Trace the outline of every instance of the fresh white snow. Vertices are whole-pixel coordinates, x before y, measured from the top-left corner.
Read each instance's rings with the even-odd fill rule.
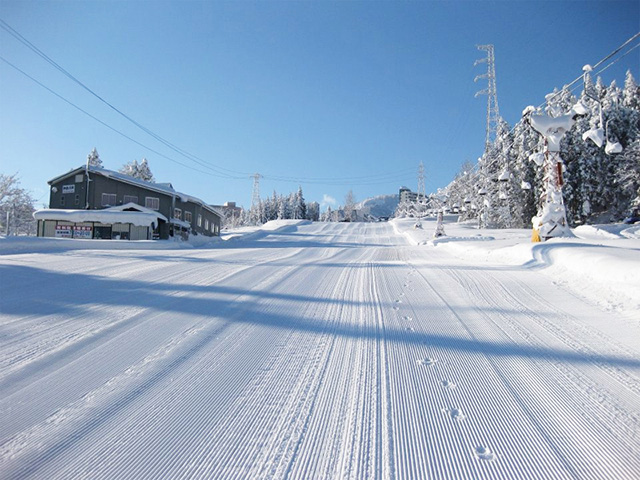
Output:
[[[535,478],[636,479],[640,470],[640,244],[638,226],[585,226],[574,230],[575,238],[531,244],[526,230],[481,230],[445,219],[446,236],[434,239],[435,220],[423,220],[419,230],[410,219],[374,224],[282,222],[249,231],[227,232],[223,239],[197,247],[187,242],[141,242],[22,238],[0,239],[0,478],[305,478]]]

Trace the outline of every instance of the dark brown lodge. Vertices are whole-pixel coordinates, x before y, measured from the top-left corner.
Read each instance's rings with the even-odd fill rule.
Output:
[[[189,234],[219,236],[221,215],[215,208],[194,197],[175,191],[170,183],[154,183],[145,181],[117,172],[94,166],[82,166],[50,180],[50,208],[35,212],[34,216],[38,222],[38,236],[137,240],[144,239],[167,239],[174,236],[185,237]]]

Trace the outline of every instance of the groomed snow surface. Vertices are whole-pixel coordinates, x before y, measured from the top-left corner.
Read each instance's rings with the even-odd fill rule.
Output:
[[[640,477],[640,231],[634,226],[582,227],[573,231],[578,237],[531,245],[528,230],[488,231],[449,222],[444,223],[447,237],[432,240],[435,221],[423,221],[420,229],[410,219],[377,224],[281,223],[256,231],[229,232],[219,241],[196,247],[176,242],[84,241],[69,239],[0,239],[0,478],[182,479],[363,478],[636,479]]]

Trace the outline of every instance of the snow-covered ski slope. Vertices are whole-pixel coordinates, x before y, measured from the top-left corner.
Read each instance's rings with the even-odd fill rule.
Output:
[[[182,479],[357,478],[639,479],[640,475],[640,322],[631,303],[623,314],[569,288],[556,271],[551,274],[534,261],[499,262],[479,247],[492,242],[456,241],[418,245],[406,239],[407,221],[376,224],[303,224],[190,249],[130,242],[31,241],[12,250],[9,240],[0,240],[0,431],[0,478]],[[637,268],[638,241],[631,238],[633,255],[628,268]]]

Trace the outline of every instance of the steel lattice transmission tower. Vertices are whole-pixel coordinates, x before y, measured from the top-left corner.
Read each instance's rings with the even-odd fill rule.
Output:
[[[485,148],[485,154],[489,151],[490,146],[495,137],[500,116],[499,111],[497,96],[495,67],[494,46],[490,44],[488,45],[477,45],[478,50],[488,52],[486,57],[475,61],[474,66],[484,63],[487,63],[487,73],[476,76],[473,82],[477,82],[480,79],[487,79],[488,84],[486,89],[477,92],[474,96],[483,95],[487,95],[487,118]]]
[[[258,207],[261,201],[260,196],[260,191],[259,182],[262,175],[258,173],[253,174],[248,178],[253,178],[253,185],[252,202],[251,206],[252,210]]]

